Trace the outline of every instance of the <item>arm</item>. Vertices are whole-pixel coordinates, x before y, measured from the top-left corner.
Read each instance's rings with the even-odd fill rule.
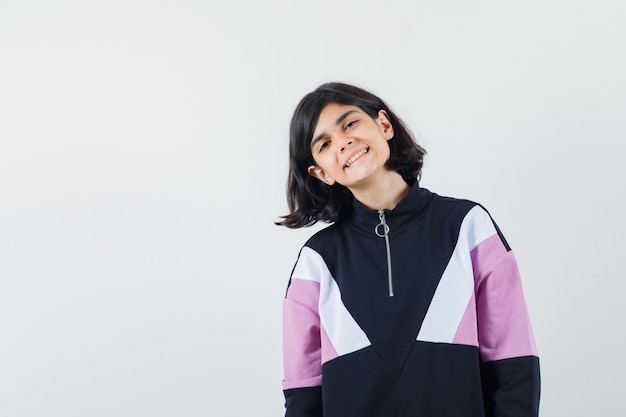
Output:
[[[540,391],[539,361],[523,294],[519,271],[513,253],[496,226],[497,233],[478,245],[472,252],[475,275],[479,345],[482,361],[481,372],[486,413],[490,417],[536,417],[538,414]]]
[[[318,310],[320,283],[309,278],[309,274],[300,275],[308,269],[304,264],[305,260],[299,258],[290,281],[283,307],[283,356],[285,377],[283,383],[286,411],[285,417],[322,417],[321,381],[321,343],[319,309]],[[297,278],[302,275],[307,278]]]

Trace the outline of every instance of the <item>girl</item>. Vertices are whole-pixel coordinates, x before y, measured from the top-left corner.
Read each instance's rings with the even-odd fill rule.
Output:
[[[403,123],[380,98],[355,86],[328,82],[304,97],[297,107],[291,120],[288,204],[290,211],[278,224],[297,229],[322,220],[333,224],[314,235],[302,248],[290,279],[284,303],[284,391],[287,417],[434,417],[537,416],[539,403],[539,364],[515,259],[502,233],[484,208],[471,201],[442,197],[418,186],[425,150],[417,144]]]

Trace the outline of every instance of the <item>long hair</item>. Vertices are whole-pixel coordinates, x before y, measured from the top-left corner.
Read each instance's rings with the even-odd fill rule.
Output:
[[[397,171],[407,183],[411,184],[420,178],[426,150],[418,145],[409,130],[382,99],[360,88],[344,83],[332,82],[321,85],[302,99],[296,108],[292,117],[290,126],[289,171],[287,182],[287,201],[290,213],[282,217],[282,221],[275,223],[291,228],[298,228],[312,225],[318,221],[333,222],[339,220],[349,212],[354,198],[351,192],[345,187],[337,183],[329,186],[308,173],[308,167],[315,164],[311,149],[311,141],[321,112],[325,106],[331,103],[357,106],[375,120],[380,110],[386,111],[394,131],[394,137],[388,141],[390,148],[390,158],[385,164],[387,168]]]

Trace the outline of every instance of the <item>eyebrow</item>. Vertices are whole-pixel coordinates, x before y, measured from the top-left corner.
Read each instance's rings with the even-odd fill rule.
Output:
[[[338,126],[350,115],[353,113],[357,113],[358,111],[354,109],[348,111],[344,113],[336,120],[335,124]],[[322,133],[315,137],[311,142],[311,147],[312,147],[319,141],[327,135],[327,133],[326,132],[322,132]]]

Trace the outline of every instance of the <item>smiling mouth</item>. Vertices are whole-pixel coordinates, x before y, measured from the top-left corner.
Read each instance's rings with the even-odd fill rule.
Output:
[[[369,149],[370,148],[365,148],[357,153],[349,159],[345,165],[345,168],[349,168],[354,162],[364,155],[368,153]]]

